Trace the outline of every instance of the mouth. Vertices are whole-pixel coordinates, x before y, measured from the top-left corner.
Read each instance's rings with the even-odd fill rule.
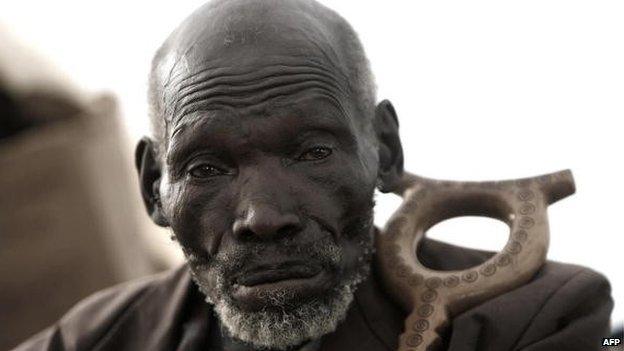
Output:
[[[298,265],[289,265],[291,266],[284,265],[280,268],[257,269],[248,273],[242,275],[236,279],[235,284],[250,287],[268,284],[274,284],[283,281],[308,279],[318,274],[322,268],[318,267],[312,267],[300,264]]]
[[[329,275],[323,270],[321,266],[312,266],[304,264],[290,263],[292,264],[282,264],[277,267],[262,267],[242,274],[233,281],[232,288],[232,297],[241,304],[250,309],[257,309],[266,308],[268,304],[276,304],[275,296],[279,296],[281,300],[280,303],[287,304],[292,301],[300,302],[307,299],[322,293],[329,287]]]

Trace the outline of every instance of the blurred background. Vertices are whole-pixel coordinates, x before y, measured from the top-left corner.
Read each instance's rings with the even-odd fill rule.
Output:
[[[577,194],[550,207],[551,244],[549,259],[588,266],[606,275],[611,280],[615,302],[614,322],[624,319],[624,280],[620,271],[624,231],[621,226],[624,196],[622,154],[624,146],[624,1],[527,0],[522,2],[476,1],[421,2],[320,0],[343,15],[359,32],[377,79],[379,99],[392,99],[399,116],[407,169],[422,176],[458,180],[486,180],[525,177],[570,168],[576,177]],[[154,226],[143,211],[131,154],[138,139],[148,133],[146,89],[148,70],[153,53],[175,26],[204,1],[54,1],[2,0],[0,10],[0,349],[6,349],[56,320],[79,299],[104,287],[171,267],[183,261],[167,230]],[[499,250],[507,240],[507,225],[489,218],[461,217],[433,226],[428,236],[469,247]],[[377,194],[376,223],[381,227],[401,201],[395,196]]]

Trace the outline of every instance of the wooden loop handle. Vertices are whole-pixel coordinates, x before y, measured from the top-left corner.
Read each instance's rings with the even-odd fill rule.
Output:
[[[406,173],[398,192],[405,200],[375,239],[378,253],[376,263],[380,271],[386,290],[408,313],[404,332],[400,337],[399,351],[431,350],[436,344],[439,331],[456,315],[486,300],[515,288],[527,282],[545,262],[549,239],[547,205],[574,193],[575,189],[573,178],[570,170],[524,179],[484,182],[462,182],[433,180]],[[503,250],[478,266],[463,270],[447,271],[436,271],[423,266],[415,253],[428,228],[446,219],[467,215],[487,216],[504,221],[510,228],[509,239]]]

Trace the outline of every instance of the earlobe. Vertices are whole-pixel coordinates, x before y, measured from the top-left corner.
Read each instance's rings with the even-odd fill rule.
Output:
[[[376,105],[374,127],[378,143],[379,160],[378,179],[378,189],[383,192],[391,192],[397,188],[403,175],[403,154],[399,131],[398,119],[394,108],[388,99]]]
[[[162,173],[160,161],[156,156],[156,145],[154,141],[147,137],[143,137],[139,142],[135,151],[135,164],[138,173],[142,197],[147,211],[153,222],[158,225],[163,227],[170,226],[163,212],[160,194],[160,184]]]

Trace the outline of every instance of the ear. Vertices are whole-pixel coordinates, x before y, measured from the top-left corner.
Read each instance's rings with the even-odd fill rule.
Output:
[[[378,187],[380,191],[385,193],[394,191],[400,185],[403,172],[403,153],[399,133],[399,128],[398,119],[394,108],[389,100],[385,100],[377,105],[375,112],[374,128],[378,142],[379,163],[378,176]]]
[[[154,141],[147,137],[143,137],[139,142],[135,151],[135,164],[138,174],[140,183],[141,193],[147,212],[155,224],[165,227],[170,225],[164,215],[160,198],[160,184],[162,172],[160,162],[156,156],[156,145]]]

